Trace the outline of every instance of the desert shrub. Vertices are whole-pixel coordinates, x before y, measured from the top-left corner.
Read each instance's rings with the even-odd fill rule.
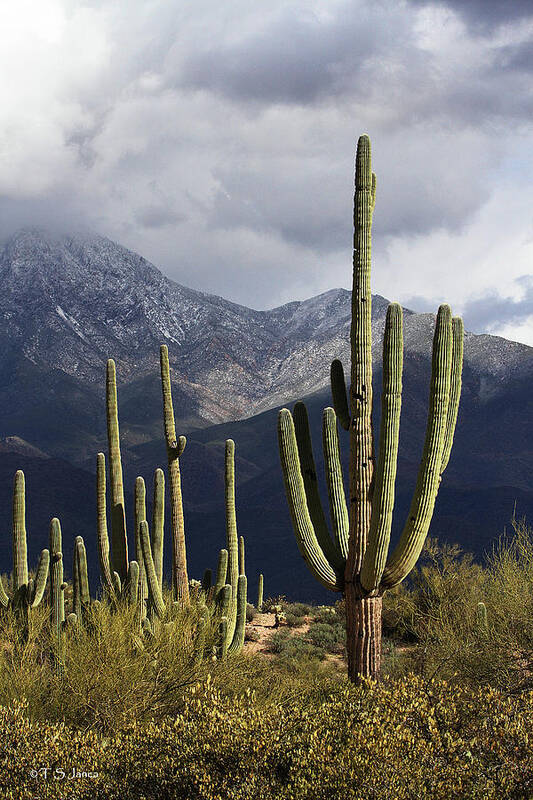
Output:
[[[328,606],[318,606],[314,611],[314,619],[316,623],[328,625],[334,625],[344,621],[339,616],[335,608]]]
[[[103,602],[90,608],[87,628],[67,630],[65,667],[63,676],[59,676],[50,658],[51,642],[47,608],[37,608],[31,612],[28,636],[22,637],[15,616],[10,611],[0,615],[0,705],[24,700],[33,719],[65,722],[75,727],[112,731],[129,721],[161,717],[179,708],[185,688],[195,682],[206,671],[207,663],[197,664],[194,657],[194,644],[198,613],[194,605],[174,616],[172,624],[157,625],[155,637],[139,637],[136,633],[135,608],[125,606],[114,610]],[[210,629],[206,639],[206,652],[211,649],[216,631]]]
[[[324,648],[316,645],[312,642],[301,636],[293,635],[286,629],[282,629],[271,634],[269,641],[269,651],[277,655],[289,660],[316,658],[323,658],[325,654]]]
[[[287,599],[285,595],[280,595],[273,597],[269,597],[264,600],[262,606],[264,612],[271,613],[275,606],[280,606],[283,608],[288,604]]]
[[[247,602],[246,611],[246,622],[252,622],[255,617],[257,613],[255,608],[252,604],[248,603]]]
[[[533,724],[533,696],[505,697],[492,689],[470,689],[412,676],[399,681],[338,686],[316,701],[298,696],[263,706],[251,688],[239,695],[228,696],[209,679],[187,690],[180,713],[156,722],[127,725],[111,737],[72,731],[63,726],[29,722],[21,708],[0,709],[0,787],[6,800],[22,800],[35,795],[35,779],[30,776],[35,764],[71,764],[98,772],[98,777],[65,786],[51,779],[38,782],[39,798],[61,800],[74,796],[80,800],[190,800],[244,800],[248,798],[286,800],[371,800],[380,798],[446,800],[451,797],[485,800],[527,800],[533,794],[533,760],[529,739]]]
[[[338,623],[334,624],[328,624],[320,622],[314,622],[310,627],[305,638],[315,646],[327,652],[335,653],[344,651],[346,635],[344,626]]]
[[[260,640],[260,632],[254,629],[247,629],[245,633],[245,641],[249,641],[256,642]]]
[[[473,563],[469,556],[464,556],[455,548],[440,548],[430,541],[423,565],[413,581],[412,598],[415,608],[413,615],[413,632],[418,643],[413,656],[416,670],[423,675],[436,675],[474,686],[488,684],[511,693],[533,689],[533,538],[524,521],[512,520],[513,534],[502,537],[488,560],[488,566],[484,569]],[[487,611],[488,631],[480,630],[476,620],[477,603],[484,601]]]
[[[285,614],[290,614],[296,617],[303,618],[310,615],[312,610],[310,606],[304,603],[289,603],[284,606]]]

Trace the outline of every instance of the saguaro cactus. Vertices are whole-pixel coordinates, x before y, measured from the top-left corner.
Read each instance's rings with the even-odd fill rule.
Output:
[[[170,371],[167,346],[163,344],[160,348],[160,361],[162,385],[165,435],[169,473],[171,505],[172,555],[172,582],[173,590],[176,600],[182,605],[187,605],[189,601],[189,588],[186,553],[180,467],[178,461],[186,446],[186,439],[183,435],[176,439],[175,422],[171,390]]]
[[[388,306],[383,346],[383,386],[379,449],[375,471],[372,408],[371,298],[370,283],[372,220],[377,182],[371,168],[370,140],[365,134],[358,140],[355,175],[353,274],[351,339],[351,387],[347,398],[342,364],[336,359],[331,366],[331,386],[334,407],[323,410],[323,446],[333,537],[329,533],[320,499],[306,409],[302,403],[295,404],[293,417],[288,409],[281,409],[278,421],[280,453],[288,502],[299,548],[312,573],[326,587],[344,594],[346,601],[348,669],[350,679],[379,676],[381,655],[381,613],[383,592],[403,580],[416,563],[428,531],[441,478],[450,456],[461,388],[463,329],[461,318],[452,318],[448,305],[439,307],[435,328],[426,436],[417,482],[408,517],[396,549],[388,556],[393,508],[399,434],[403,356],[402,309],[396,302]],[[337,429],[337,418],[350,437],[349,503],[345,498]]]
[[[0,576],[0,606],[26,612],[31,608],[39,605],[44,593],[48,576],[50,558],[48,549],[42,550],[34,580],[29,579],[27,552],[27,537],[25,521],[25,476],[21,469],[15,473],[13,489],[12,520],[13,564],[13,589],[11,598],[7,593]]]

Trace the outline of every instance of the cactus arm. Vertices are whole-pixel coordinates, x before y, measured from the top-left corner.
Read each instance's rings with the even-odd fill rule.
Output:
[[[301,471],[295,432],[292,416],[288,409],[281,409],[278,416],[278,431],[280,458],[289,508],[298,546],[303,557],[312,573],[323,586],[334,591],[342,591],[342,583],[327,559],[317,539],[307,505],[304,483]]]
[[[324,408],[322,426],[323,446],[326,480],[330,510],[330,514],[336,545],[336,551],[341,557],[337,562],[339,569],[345,565],[348,552],[349,519],[345,496],[337,427],[337,419],[333,407]]]
[[[458,413],[461,391],[463,359],[463,349],[464,327],[461,317],[452,317],[452,333],[453,337],[452,354],[451,389],[448,410],[446,431],[440,472],[441,476],[446,468],[450,457]]]
[[[228,552],[226,549],[222,549],[219,554],[215,584],[213,594],[213,598],[217,599],[219,593],[226,583],[228,559]]]
[[[119,431],[116,374],[115,362],[110,358],[107,362],[106,381],[106,408],[108,439],[110,469],[111,501],[112,543],[112,558],[113,568],[119,573],[121,580],[125,580],[127,574],[128,556],[122,466],[121,461]]]
[[[388,560],[383,574],[381,586],[385,589],[390,588],[403,580],[414,566],[420,554],[429,528],[440,481],[440,471],[447,424],[447,419],[451,381],[452,351],[452,329],[450,308],[446,305],[441,305],[438,312],[433,343],[432,368],[428,418],[424,448],[415,491],[408,517],[397,546]]]
[[[372,592],[378,587],[385,567],[389,545],[393,514],[395,482],[396,477],[401,405],[403,357],[403,341],[402,308],[398,303],[390,304],[387,310],[383,348],[383,376],[382,409],[378,458],[372,504],[371,522],[368,542],[363,561],[360,578],[361,584],[366,591]]]
[[[31,600],[31,606],[36,607],[41,603],[45,590],[49,572],[50,554],[48,549],[43,549],[40,555],[35,577],[33,594]]]
[[[296,402],[293,411],[293,421],[298,451],[298,456],[305,493],[306,503],[316,538],[325,557],[337,574],[344,568],[345,560],[337,545],[331,538],[326,521],[321,500],[318,489],[318,483],[307,412],[304,402]],[[329,467],[326,463],[326,472]]]
[[[179,458],[185,448],[186,440],[183,436],[176,438],[175,422],[172,398],[168,349],[166,345],[162,345],[160,349],[160,361],[162,385],[165,435],[169,470],[171,505],[171,522],[173,553],[172,560],[172,576],[173,590],[176,598],[181,605],[187,605],[189,601],[189,594],[182,497]]]
[[[13,588],[14,592],[22,586],[28,584],[27,541],[25,519],[25,478],[22,470],[17,470],[14,478],[13,493],[12,516],[13,556]]]
[[[77,619],[81,621],[81,612],[82,614],[81,603],[80,578],[80,573],[77,547],[75,545],[73,553],[73,588],[72,601],[73,613],[76,615]]]
[[[245,574],[245,541],[243,536],[239,536],[239,575]]]
[[[120,578],[120,575],[115,571],[114,571],[112,576],[113,584],[117,598],[121,596],[122,588],[122,582]]]
[[[166,609],[160,586],[158,582],[151,549],[148,524],[146,520],[142,520],[139,527],[143,561],[145,566],[145,571],[148,587],[148,596],[151,606],[159,618],[163,617]]]
[[[6,593],[2,578],[0,575],[0,605],[4,608],[8,608],[10,601],[9,597]]]
[[[97,547],[102,578],[105,590],[112,597],[115,592],[112,576],[112,571],[109,556],[109,543],[106,512],[106,476],[105,457],[104,453],[97,453],[97,460],[96,474],[97,478]]]
[[[152,547],[154,564],[159,585],[163,587],[163,560],[164,538],[164,525],[165,477],[162,469],[157,468],[154,473],[153,509],[151,534],[152,538]]]
[[[228,616],[232,602],[232,588],[230,584],[225,584],[221,589],[217,597],[217,613],[222,617],[228,617]]]
[[[227,654],[228,645],[227,628],[228,624],[228,620],[226,616],[222,616],[219,624],[218,635],[217,657],[220,659],[224,659]]]
[[[125,588],[125,594],[127,601],[131,604],[136,604],[138,596],[140,568],[137,561],[130,561],[129,566],[127,580]]]
[[[226,525],[226,544],[228,555],[227,579],[232,588],[232,602],[228,614],[228,637],[232,639],[237,621],[237,590],[239,573],[238,554],[238,543],[235,500],[235,466],[234,461],[235,445],[233,440],[227,439],[225,445],[225,503]]]
[[[140,578],[143,588],[145,598],[146,597],[147,581],[144,561],[142,553],[140,534],[140,523],[146,520],[146,492],[144,479],[138,475],[135,482],[134,496],[135,522],[135,555],[140,567]]]
[[[330,378],[333,406],[338,419],[342,427],[348,431],[350,427],[350,415],[347,397],[344,372],[342,362],[336,358],[331,365]]]
[[[234,635],[228,650],[232,652],[239,652],[242,648],[244,643],[245,635],[247,596],[247,580],[246,575],[242,574],[238,577],[237,602],[237,620]]]
[[[78,564],[78,572],[81,607],[86,609],[90,604],[90,593],[88,577],[87,562],[86,550],[82,536],[77,536],[75,542]]]
[[[371,310],[372,300],[370,283],[371,261],[371,233],[373,206],[373,184],[371,165],[371,149],[369,136],[363,135],[358,139],[355,174],[353,265],[352,314],[350,336],[352,357],[351,367],[350,414],[351,419],[350,438],[350,486],[349,490],[350,536],[350,545],[346,568],[346,580],[352,582],[355,574],[359,573],[366,547],[371,515],[371,486],[373,471],[372,393]]]
[[[196,636],[193,649],[193,663],[196,667],[202,662],[205,647],[207,631],[207,618],[203,616],[199,618],[197,627]]]

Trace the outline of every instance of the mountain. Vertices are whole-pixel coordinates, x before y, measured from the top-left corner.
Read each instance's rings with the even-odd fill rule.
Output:
[[[105,412],[105,362],[109,356],[117,361],[119,406],[125,476],[129,488],[138,474],[144,475],[150,495],[153,469],[165,464],[158,346],[168,344],[178,431],[188,434],[188,444],[182,459],[188,545],[194,570],[214,561],[224,539],[223,482],[223,442],[229,435],[237,441],[237,499],[241,530],[247,537],[250,564],[260,564],[272,591],[289,593],[290,582],[309,593],[317,591],[296,549],[284,497],[276,440],[276,408],[306,396],[319,452],[321,408],[332,403],[327,389],[331,359],[339,357],[349,366],[350,292],[340,289],[267,311],[257,311],[175,284],[142,257],[92,232],[61,237],[38,229],[25,229],[12,236],[0,252],[0,447],[4,468],[0,499],[8,508],[13,471],[24,463],[35,477],[28,484],[28,504],[39,498],[41,513],[34,505],[35,523],[46,540],[48,514],[68,518],[73,536],[93,530],[95,453],[107,450]],[[443,480],[431,532],[482,553],[509,520],[515,498],[518,513],[533,513],[530,475],[533,467],[533,402],[531,398],[533,348],[498,337],[466,333],[461,405],[452,459]],[[434,315],[404,311],[405,366],[395,528],[406,514],[417,471],[425,429]],[[376,435],[379,425],[380,355],[387,300],[373,295],[373,326]],[[71,469],[85,500],[73,509],[68,477]],[[10,569],[11,556],[2,549],[0,569]],[[8,525],[0,539],[11,539]],[[57,511],[47,501],[57,496]]]

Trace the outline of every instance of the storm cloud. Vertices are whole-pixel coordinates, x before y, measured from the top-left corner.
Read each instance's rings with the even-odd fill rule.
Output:
[[[533,250],[531,195],[533,13],[528,2],[443,2],[346,0],[256,3],[239,0],[226,5],[200,0],[193,7],[173,0],[92,0],[43,0],[39,5],[23,0],[0,10],[2,104],[0,108],[0,235],[6,237],[19,227],[34,224],[63,229],[89,227],[141,253],[175,281],[259,309],[350,284],[354,150],[359,134],[370,133],[378,185],[374,227],[373,291],[422,311],[448,300],[471,326],[533,343],[531,288],[527,281]]]

